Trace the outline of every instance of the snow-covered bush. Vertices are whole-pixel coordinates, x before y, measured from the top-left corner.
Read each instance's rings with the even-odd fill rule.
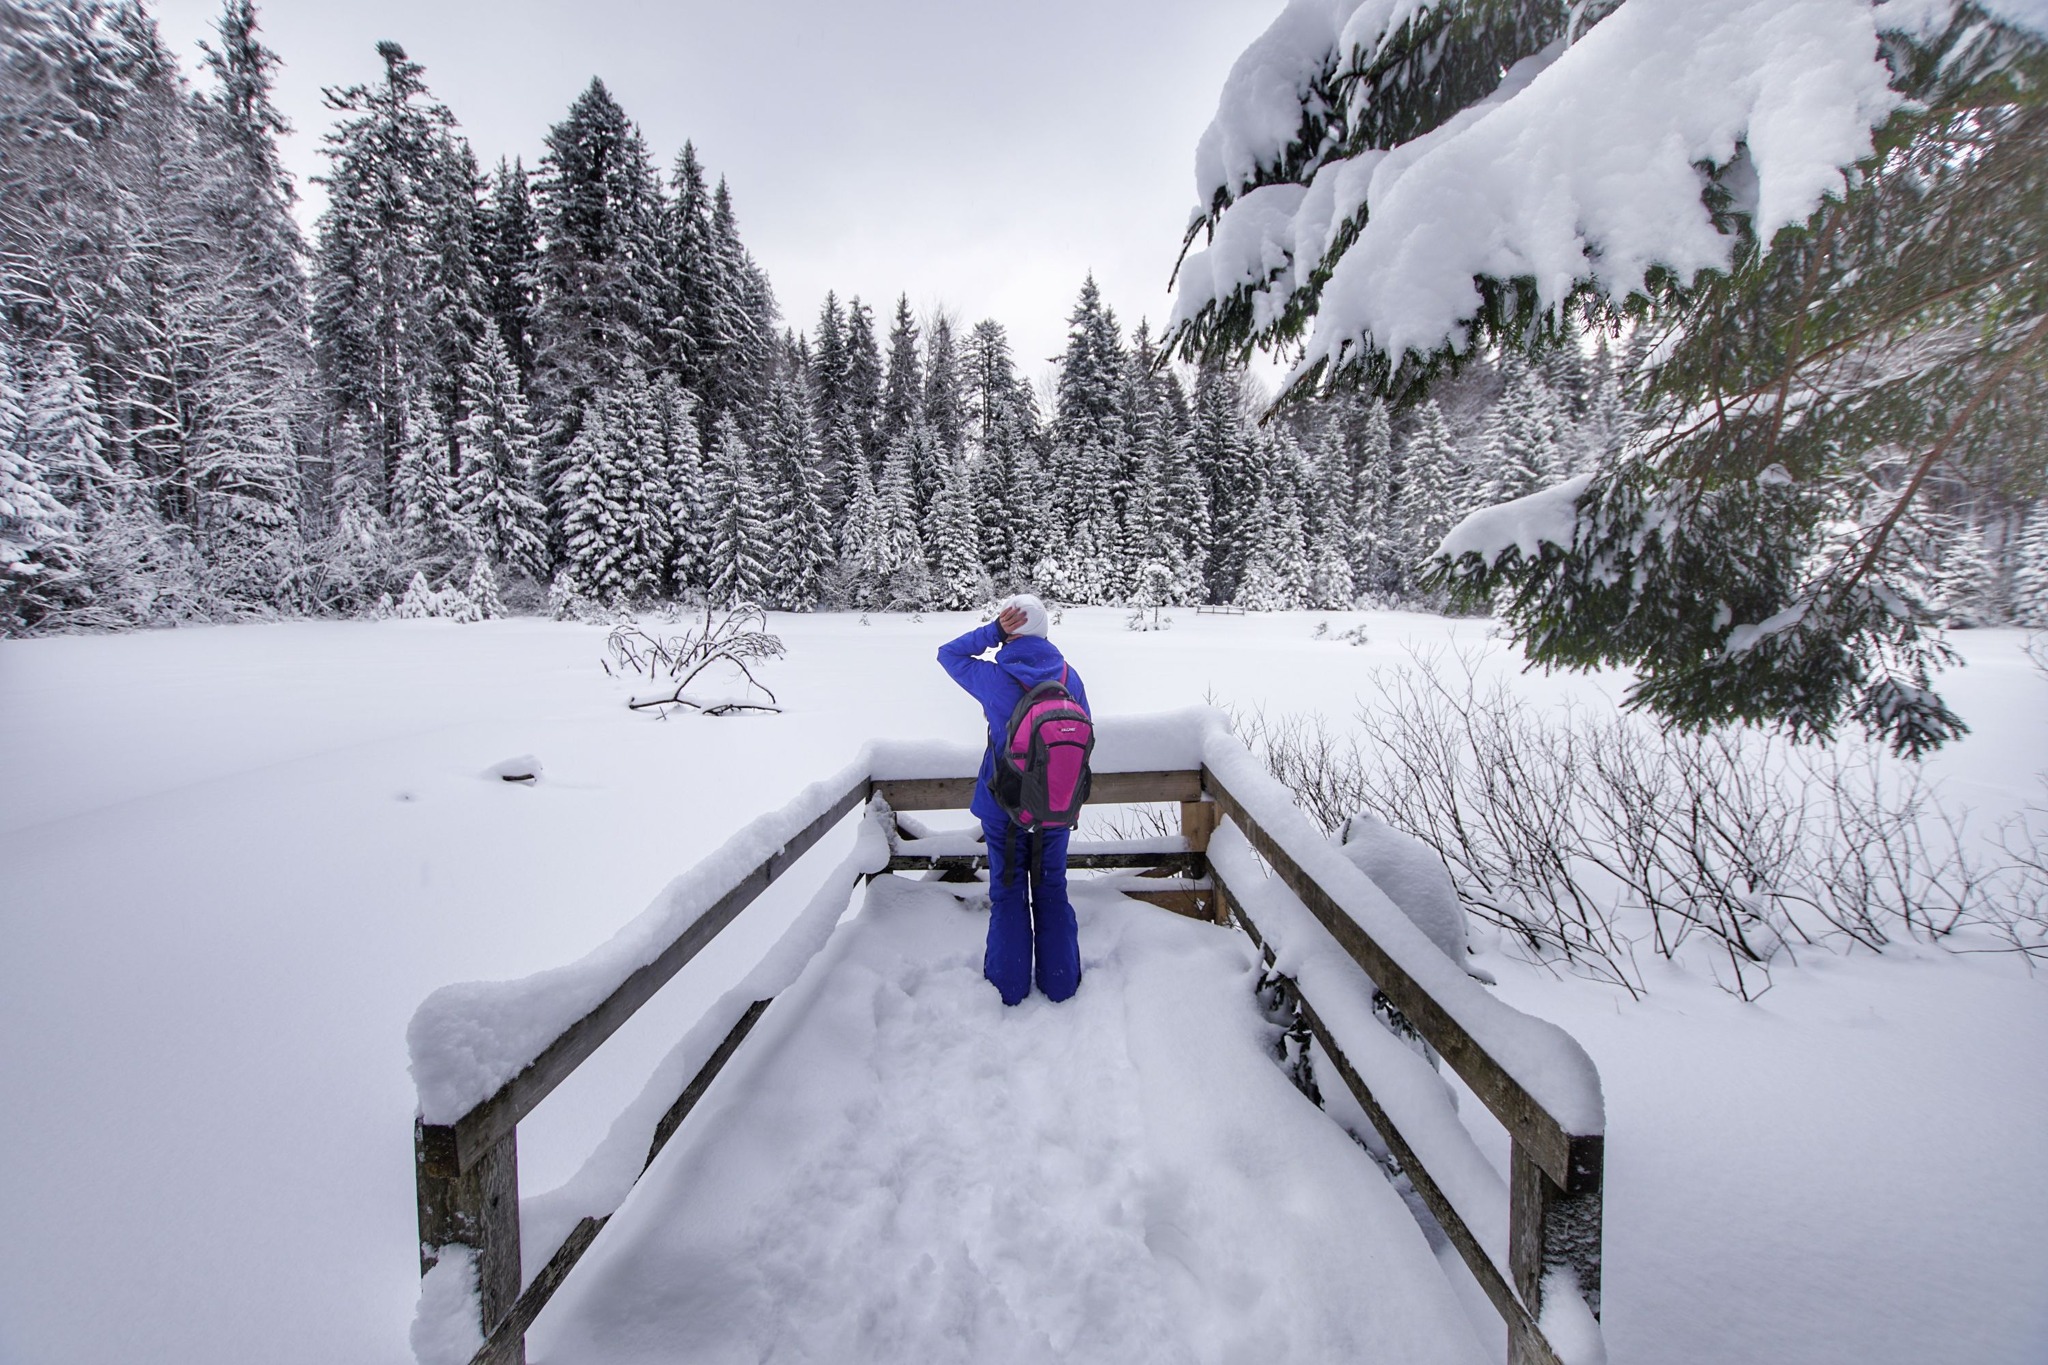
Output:
[[[1619,713],[1539,709],[1499,680],[1481,681],[1477,659],[1418,656],[1405,666],[1374,670],[1376,696],[1360,706],[1357,732],[1339,733],[1319,717],[1238,712],[1237,731],[1316,820],[1335,833],[1362,810],[1435,848],[1469,909],[1539,959],[1558,960],[1640,992],[1644,952],[1702,964],[1728,989],[1749,999],[1768,987],[1772,963],[1799,945],[1881,948],[1903,937],[1966,949],[2006,949],[2048,958],[2048,811],[2038,811],[2004,829],[2003,849],[1976,839],[1916,767],[1862,746],[1800,747],[1774,736],[1728,728],[1692,733],[1659,730]]]
[[[424,572],[415,571],[404,595],[390,614],[397,619],[444,619],[466,624],[485,619],[485,614],[469,594],[451,580],[437,591],[429,586]],[[488,575],[488,569],[484,568],[484,585],[495,589]]]

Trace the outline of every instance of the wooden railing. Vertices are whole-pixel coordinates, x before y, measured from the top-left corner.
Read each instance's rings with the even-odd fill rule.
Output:
[[[1097,851],[1077,840],[1070,861],[1075,866],[1137,867],[1183,879],[1171,889],[1130,892],[1184,914],[1240,927],[1265,949],[1265,936],[1206,855],[1220,820],[1228,819],[1381,992],[1494,1113],[1513,1139],[1506,1274],[1429,1172],[1427,1155],[1405,1136],[1296,983],[1289,984],[1316,1039],[1508,1327],[1510,1365],[1558,1365],[1541,1328],[1547,1273],[1567,1268],[1595,1318],[1598,1314],[1602,1153],[1601,1134],[1573,1132],[1538,1102],[1522,1079],[1480,1045],[1455,1009],[1431,994],[1302,867],[1299,831],[1278,835],[1262,827],[1240,796],[1207,766],[1197,770],[1096,773],[1090,803],[1178,803],[1181,837]],[[472,1365],[524,1365],[524,1334],[609,1218],[584,1217],[522,1287],[516,1133],[518,1123],[801,855],[856,808],[879,796],[895,812],[966,808],[973,791],[972,777],[878,779],[863,776],[774,854],[741,876],[654,958],[563,1031],[511,1080],[451,1124],[414,1123],[422,1275],[458,1245],[475,1257],[481,1346]],[[646,1170],[770,1005],[753,1001],[677,1097],[655,1129],[642,1171]],[[892,855],[888,870],[930,868],[955,877],[986,863],[985,854],[909,852]]]

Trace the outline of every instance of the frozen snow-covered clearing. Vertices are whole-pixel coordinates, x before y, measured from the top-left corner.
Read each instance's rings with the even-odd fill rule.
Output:
[[[15,1365],[252,1360],[402,1362],[416,1289],[405,1024],[428,991],[452,981],[515,976],[575,959],[642,910],[664,884],[752,818],[843,765],[868,736],[975,741],[976,716],[931,660],[969,618],[776,618],[792,657],[770,675],[790,714],[720,720],[634,717],[597,666],[602,631],[530,621],[289,624],[0,643],[0,1161],[0,1361]],[[1908,952],[1887,959],[1811,959],[1754,1006],[1673,977],[1641,1004],[1488,955],[1509,1002],[1571,1029],[1601,1066],[1609,1113],[1606,1324],[1615,1362],[2034,1362],[2048,1350],[2048,1069],[2048,987],[2004,961]],[[963,1343],[1005,1311],[1056,1343],[1101,1304],[1031,1302],[1038,1279],[982,1294],[970,1266],[1051,1277],[1150,1225],[1115,1200],[1152,1178],[1108,1141],[1113,1115],[1074,1114],[1091,1149],[1038,1154],[1063,1201],[1005,1223],[994,1215],[1004,1185],[896,1128],[906,1168],[840,1227],[905,1236],[941,1225],[943,1180],[959,1181],[953,1232],[930,1265],[872,1264],[862,1284],[899,1314],[957,1315]],[[905,903],[832,951],[873,962],[865,989],[904,1013],[864,1025],[911,1048],[889,1094],[992,1125],[987,1089],[947,1091],[944,1068],[1001,1065],[1070,1026],[1078,1076],[1113,1076],[1178,1015],[1136,1020],[1137,1002],[1179,989],[1203,956],[1114,906],[1087,911],[1104,984],[1123,978],[1124,1019],[1100,1019],[1111,993],[1017,1016],[1018,1037],[926,1037],[913,1023],[976,999],[948,985],[975,922],[956,910],[907,991],[909,954],[881,921],[917,912]],[[1482,641],[1485,624],[1373,613],[1368,647],[1309,638],[1318,615],[1180,618],[1171,632],[1132,635],[1108,610],[1070,613],[1060,633],[1105,714],[1162,710],[1216,698],[1346,715],[1366,664],[1400,661],[1402,642]],[[739,977],[844,852],[844,834],[821,845],[520,1129],[522,1186],[539,1194],[570,1175],[695,1014]],[[1969,664],[1945,682],[1976,734],[1936,761],[1952,795],[1994,817],[2032,793],[2048,760],[2048,688],[2006,631],[1958,635]],[[1220,1174],[1207,1147],[1277,1108],[1244,1089],[1189,1110],[1152,1169]],[[1123,1336],[1232,1251],[1201,1245],[1183,1279],[1153,1244],[1153,1300],[1134,1282],[1074,1350]],[[872,1079],[824,1076],[815,1095],[727,1094],[715,1112],[757,1126],[778,1102],[881,1104]],[[688,1170],[750,1157],[675,1145],[635,1200],[653,1199]],[[566,1288],[535,1342],[567,1341],[598,1285]],[[710,1245],[622,1221],[591,1253],[644,1236],[685,1257]],[[833,1322],[790,1313],[785,1341],[831,1357]],[[1040,1090],[1003,1098],[1046,1121],[1088,1106]],[[1613,680],[1528,678],[1533,696],[1614,691]],[[492,764],[530,753],[544,768],[531,788],[487,775]],[[1128,1115],[1165,1102],[1145,1082],[1102,1098]],[[726,1267],[756,1294],[795,1261]],[[1090,1169],[1105,1169],[1094,1221],[1071,1217]],[[719,1235],[758,1238],[778,1214],[761,1206]],[[1190,1230],[1237,1233],[1230,1202]],[[779,1329],[731,1317],[690,1329],[741,1333]],[[752,1066],[798,1065],[795,1047],[764,1048]],[[1335,1225],[1303,1220],[1304,1257]],[[1183,1313],[1179,1341],[1218,1340]],[[901,1227],[882,1218],[900,1187]]]

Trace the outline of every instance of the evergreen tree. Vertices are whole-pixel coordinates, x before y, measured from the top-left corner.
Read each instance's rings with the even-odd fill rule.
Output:
[[[872,312],[856,297],[849,301],[847,313],[847,403],[853,428],[858,435],[872,475],[880,470],[887,446],[878,439],[877,431],[882,401],[883,366],[874,328]]]
[[[1292,9],[1255,52],[1286,51],[1299,108],[1274,110],[1271,81],[1236,81],[1215,128],[1265,127],[1229,157],[1209,157],[1189,243],[1206,231],[1218,255],[1183,280],[1246,282],[1188,301],[1175,338],[1192,359],[1297,343],[1297,384],[1361,383],[1390,398],[1417,391],[1487,348],[1540,351],[1575,313],[1644,338],[1643,365],[1629,370],[1647,426],[1623,457],[1575,490],[1569,543],[1465,557],[1432,573],[1462,606],[1498,605],[1531,662],[1541,667],[1634,669],[1629,702],[1681,727],[1768,722],[1797,737],[1825,739],[1851,720],[1904,754],[1921,754],[1965,732],[1932,683],[1951,655],[1934,617],[1915,607],[1916,523],[1943,504],[1940,470],[2029,487],[2043,476],[2048,394],[2041,357],[2048,344],[2048,121],[2040,117],[2048,48],[2039,20],[2007,5],[1857,6],[1866,28],[1828,58],[1870,78],[1862,94],[1824,97],[1803,112],[1846,129],[1804,194],[1758,194],[1759,148],[1787,105],[1725,105],[1709,126],[1730,155],[1693,161],[1690,176],[1639,186],[1630,212],[1602,223],[1566,193],[1553,215],[1511,202],[1522,181],[1470,160],[1441,132],[1479,109],[1541,141],[1553,112],[1600,96],[1608,64],[1557,62],[1534,84],[1502,83],[1501,73],[1563,45],[1599,45],[1609,31],[1654,43],[1659,23],[1688,25],[1695,46],[1748,54],[1741,84],[1784,52],[1755,38],[1750,10],[1603,3],[1388,7],[1307,29]],[[1345,222],[1289,223],[1271,205],[1328,205],[1306,186],[1337,184],[1393,157],[1412,183],[1456,184],[1459,192],[1410,199],[1421,215],[1376,233],[1365,197]],[[1621,135],[1638,148],[1699,136],[1701,101],[1677,95],[1642,105]],[[1411,297],[1471,296],[1473,305],[1392,326],[1364,294],[1400,269]],[[1462,244],[1424,260],[1402,251],[1431,233],[1433,212]],[[1217,233],[1251,194],[1266,206],[1258,232]],[[1298,233],[1322,250],[1256,264]],[[1491,235],[1462,232],[1478,219],[1498,225]]]
[[[927,338],[923,403],[924,420],[933,434],[938,452],[948,475],[965,448],[966,408],[959,353],[955,343],[951,322],[942,312],[932,318]]]
[[[416,401],[434,381],[444,358],[458,349],[444,339],[444,325],[463,326],[467,318],[444,320],[432,312],[441,284],[434,248],[447,246],[442,198],[453,186],[443,164],[453,153],[453,115],[427,93],[423,69],[396,43],[384,42],[376,49],[385,66],[383,82],[327,91],[328,104],[342,116],[324,138],[331,169],[325,178],[329,203],[320,218],[314,277],[313,336],[322,378],[337,415],[354,419],[381,458],[381,475],[388,483],[395,474],[402,444],[413,432]]]
[[[1355,587],[1378,595],[1393,595],[1400,590],[1403,537],[1397,515],[1397,482],[1389,416],[1384,401],[1376,398],[1367,403],[1357,455],[1351,520],[1354,533],[1349,554]]]
[[[870,605],[896,609],[920,609],[930,605],[930,585],[915,512],[912,469],[917,458],[915,432],[905,432],[891,446],[876,493],[875,530],[860,571]]]
[[[546,578],[549,566],[544,531],[544,513],[536,492],[537,441],[518,382],[513,360],[501,335],[495,328],[488,331],[466,382],[471,410],[463,422],[463,466],[458,493],[458,515],[481,555],[541,581]]]
[[[686,387],[701,389],[722,345],[721,327],[727,323],[718,297],[719,265],[712,227],[712,195],[692,142],[686,141],[670,173],[672,197],[667,209],[664,250],[663,331],[668,367]]]
[[[663,208],[660,187],[641,134],[601,82],[595,79],[550,131],[534,193],[541,232],[540,296],[532,399],[543,430],[544,445],[566,453],[590,394],[617,381],[630,361],[643,367],[653,358],[662,329],[660,260]],[[548,483],[559,483],[566,471],[558,456]]]
[[[1202,481],[1209,510],[1209,537],[1204,549],[1204,577],[1209,601],[1234,602],[1244,564],[1257,490],[1251,477],[1250,447],[1245,431],[1241,372],[1222,364],[1203,365],[1196,378],[1190,454]]]
[[[106,456],[108,437],[97,401],[73,347],[60,341],[47,348],[28,397],[21,438],[42,470],[45,485],[72,510],[87,510],[104,505],[111,498],[114,475]]]
[[[620,496],[625,481],[615,463],[619,447],[614,397],[608,390],[598,390],[583,413],[567,453],[559,493],[563,519],[563,567],[576,594],[607,604],[625,596],[628,579],[624,563],[626,508]]]
[[[986,602],[993,591],[990,577],[982,563],[977,544],[971,471],[965,459],[954,459],[934,503],[931,534],[932,604],[942,609],[961,610]]]
[[[448,473],[449,462],[448,447],[425,393],[416,393],[410,410],[392,486],[392,518],[427,552],[444,552],[471,539],[470,531],[459,520],[456,490]]]
[[[905,294],[900,296],[888,340],[888,362],[875,431],[877,444],[884,450],[893,450],[897,442],[923,422],[923,381],[919,347],[919,332]],[[919,511],[929,506],[937,471],[913,449],[912,488],[915,508]]]
[[[709,344],[700,396],[714,418],[730,411],[746,429],[753,426],[761,408],[774,365],[775,329],[778,311],[765,274],[746,252],[740,240],[729,188],[722,177],[713,194],[710,234],[711,256],[711,294],[715,323]]]
[[[840,557],[836,572],[839,594],[849,606],[864,607],[875,605],[877,575],[882,565],[880,542],[883,532],[883,521],[877,490],[863,458],[852,465],[851,485],[845,504],[844,526],[840,539]]]
[[[540,268],[539,230],[523,162],[501,160],[492,179],[489,206],[481,225],[486,238],[482,253],[487,309],[503,342],[523,390],[532,384]]]
[[[2048,498],[2035,502],[2027,517],[2019,542],[2013,581],[2013,616],[2016,623],[2029,628],[2048,629]]]
[[[1243,567],[1233,602],[1250,611],[1280,610],[1289,606],[1286,583],[1279,558],[1279,517],[1270,492],[1260,491],[1241,522],[1247,541],[1243,554]]]
[[[763,463],[767,471],[769,524],[767,544],[773,547],[768,597],[787,610],[809,610],[820,601],[833,557],[832,533],[821,494],[818,470],[820,458],[808,411],[810,406],[803,382],[804,369],[792,363],[774,385],[763,435]]]
[[[753,471],[753,457],[734,415],[728,411],[717,419],[712,450],[705,476],[709,534],[705,569],[706,587],[710,600],[723,605],[765,602],[769,584],[768,556],[770,525],[759,483]]]
[[[462,594],[472,605],[478,619],[499,619],[506,615],[499,593],[496,576],[488,559],[480,556],[473,561],[468,581]]]
[[[63,605],[66,594],[57,586],[76,572],[77,556],[71,513],[50,493],[33,450],[26,441],[27,413],[12,346],[0,335],[0,634],[13,634],[28,628]]]
[[[1490,415],[1481,442],[1480,471],[1483,483],[1477,491],[1479,505],[1499,503],[1525,496],[1548,484],[1561,473],[1557,440],[1555,401],[1539,370],[1511,352],[1501,362],[1503,390]]]
[[[674,374],[665,372],[655,375],[649,387],[658,435],[658,462],[664,473],[664,486],[668,491],[667,532],[670,554],[665,576],[672,592],[680,596],[705,586],[710,536],[698,410],[695,397],[684,389]]]
[[[1447,420],[1433,398],[1422,405],[1404,445],[1401,462],[1403,478],[1397,506],[1400,556],[1393,574],[1399,592],[1410,592],[1423,560],[1430,555],[1455,523],[1457,515],[1453,489],[1464,464]]]

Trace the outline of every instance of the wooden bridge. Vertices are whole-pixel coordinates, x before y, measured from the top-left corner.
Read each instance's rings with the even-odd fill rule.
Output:
[[[1603,1128],[1597,1079],[1582,1051],[1557,1029],[1509,1009],[1436,948],[1292,804],[1287,794],[1221,726],[1185,717],[1173,745],[1140,736],[1120,747],[1115,724],[1105,722],[1090,806],[1142,803],[1178,816],[1178,834],[1072,844],[1071,868],[1122,871],[1115,889],[1176,913],[1242,931],[1260,951],[1334,1071],[1504,1324],[1510,1365],[1568,1364],[1598,1332]],[[461,1312],[475,1315],[478,1365],[525,1361],[525,1334],[604,1229],[623,1192],[578,1219],[544,1258],[523,1251],[517,1156],[517,1125],[666,982],[808,850],[846,821],[859,819],[854,852],[826,879],[793,952],[716,1005],[696,1031],[704,1041],[648,1134],[640,1171],[650,1168],[804,963],[836,933],[839,915],[864,883],[899,874],[971,881],[987,864],[968,834],[932,834],[907,813],[965,808],[972,792],[971,755],[881,749],[738,835],[639,921],[638,949],[595,954],[571,988],[521,994],[521,982],[450,989],[423,1005],[412,1041],[423,1106],[414,1125],[422,1276],[451,1258],[475,1274]],[[1383,1024],[1390,1007],[1481,1100],[1513,1140],[1506,1182],[1481,1157],[1441,1085],[1416,1084],[1412,1068],[1428,1065]],[[476,1018],[545,1025],[509,1056],[466,1072],[436,1050]]]

